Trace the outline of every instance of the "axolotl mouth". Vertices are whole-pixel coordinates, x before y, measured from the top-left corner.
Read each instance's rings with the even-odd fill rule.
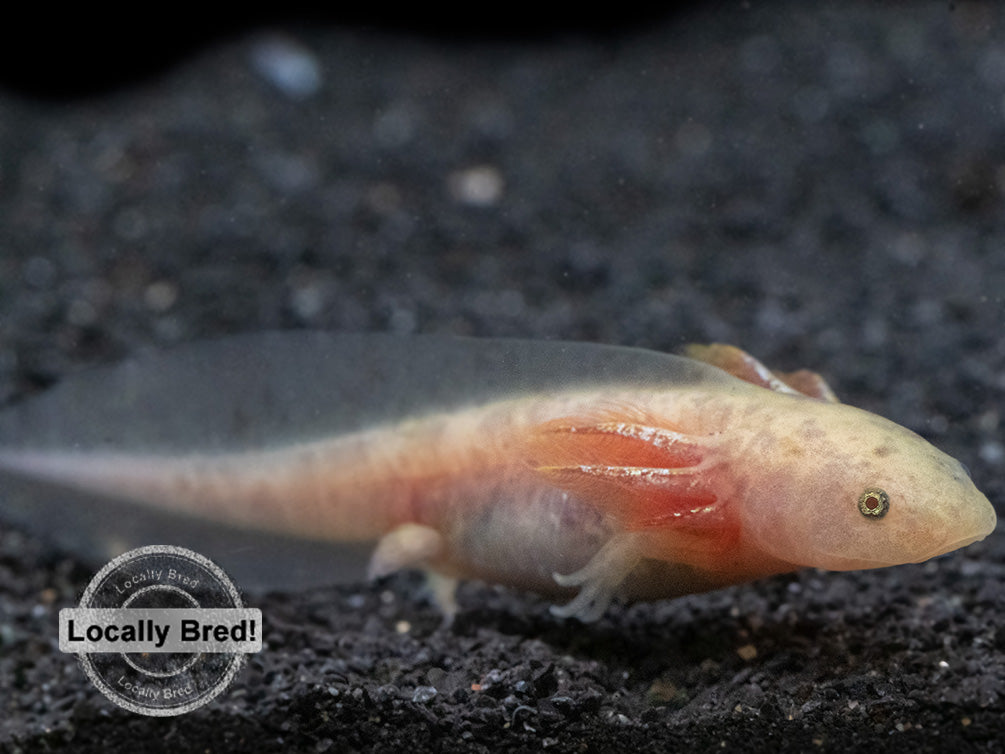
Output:
[[[940,556],[945,555],[984,539],[996,529],[996,515],[989,502],[988,509],[981,511],[981,522],[978,533],[962,537],[947,539],[941,544],[919,555],[896,562],[885,560],[862,558],[849,558],[838,552],[829,553],[829,561],[825,570],[864,570],[908,563],[921,563]]]
[[[962,548],[986,538],[989,534],[993,532],[995,527],[995,522],[992,521],[990,530],[986,532],[972,536],[965,537],[948,542],[944,546],[937,548],[928,554],[921,558],[918,562],[923,562],[932,558],[940,556]]]

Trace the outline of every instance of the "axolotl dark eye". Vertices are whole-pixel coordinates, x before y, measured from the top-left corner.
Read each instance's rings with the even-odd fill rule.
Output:
[[[881,518],[888,512],[890,504],[889,497],[886,492],[877,488],[865,490],[858,499],[858,507],[861,514],[868,518]]]

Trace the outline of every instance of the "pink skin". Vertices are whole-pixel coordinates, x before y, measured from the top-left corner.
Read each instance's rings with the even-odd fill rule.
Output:
[[[419,566],[448,579],[474,578],[573,599],[555,612],[587,620],[597,617],[612,599],[656,599],[719,587],[808,566],[839,570],[917,562],[983,538],[995,527],[995,513],[958,464],[913,433],[875,415],[837,403],[823,381],[810,373],[774,375],[741,351],[718,346],[696,354],[739,376],[656,391],[629,386],[533,395],[413,419],[312,442],[234,454],[164,456],[0,449],[0,468],[71,487],[247,527],[281,531],[320,540],[380,540],[370,566],[373,575]],[[873,518],[859,511],[858,498],[871,489],[884,489],[890,501],[888,515]],[[445,609],[450,610],[449,590],[442,590]]]

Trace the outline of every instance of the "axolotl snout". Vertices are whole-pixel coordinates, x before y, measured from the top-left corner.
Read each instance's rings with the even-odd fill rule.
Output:
[[[0,419],[0,469],[20,476],[252,529],[268,529],[326,541],[376,541],[371,575],[417,566],[438,575],[441,586],[461,577],[497,582],[569,600],[557,613],[595,619],[612,600],[671,597],[807,567],[847,570],[918,562],[982,539],[995,528],[995,512],[960,464],[908,430],[865,411],[838,403],[822,378],[810,372],[774,374],[739,349],[723,346],[693,347],[688,358],[599,345],[416,337],[344,336],[302,333],[238,338],[132,363],[17,407]],[[167,399],[197,404],[188,412],[181,403],[161,407],[159,425],[146,415]],[[85,424],[75,437],[69,419]],[[209,389],[217,402],[198,400]]]
[[[984,495],[977,490],[963,466],[913,432],[883,418],[851,406],[778,396],[781,400],[764,403],[745,419],[756,428],[738,431],[730,457],[749,459],[735,475],[742,496],[749,501],[742,516],[744,530],[764,552],[794,563],[830,570],[856,570],[924,561],[984,538],[996,525],[995,511]]]

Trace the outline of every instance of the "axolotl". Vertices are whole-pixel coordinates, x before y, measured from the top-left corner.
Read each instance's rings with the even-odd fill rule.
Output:
[[[423,336],[345,335],[299,332],[241,336],[142,356],[122,365],[85,374],[0,414],[0,468],[6,475],[241,527],[334,542],[376,542],[368,573],[378,577],[406,567],[435,573],[443,606],[451,609],[450,586],[458,579],[481,579],[565,600],[555,613],[591,621],[614,600],[651,600],[707,590],[807,567],[846,571],[923,561],[982,539],[994,529],[997,515],[961,464],[907,429],[866,411],[838,402],[824,380],[812,372],[774,373],[743,351],[723,345],[692,347],[686,357],[596,344]],[[120,519],[102,521],[106,534],[113,536]],[[62,511],[82,504],[63,494]]]

